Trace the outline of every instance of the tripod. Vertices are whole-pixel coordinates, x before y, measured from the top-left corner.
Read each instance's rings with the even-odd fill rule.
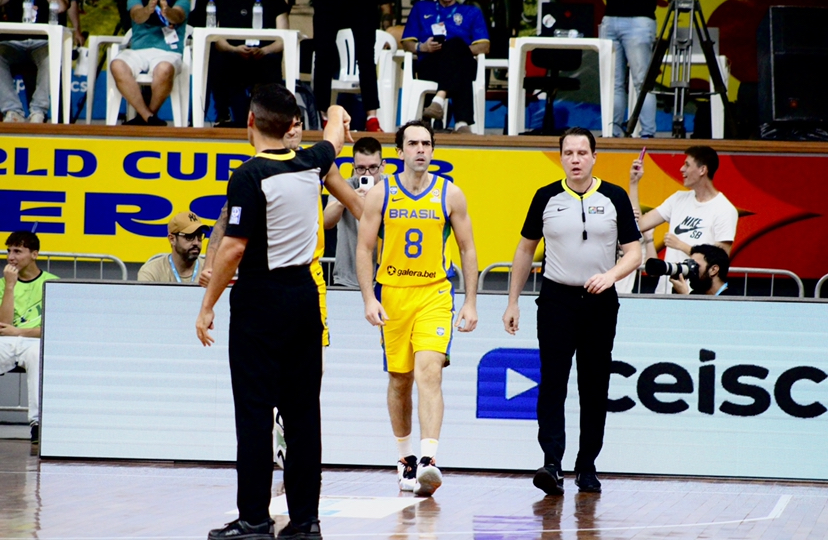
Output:
[[[673,138],[685,138],[684,109],[688,97],[709,96],[714,93],[720,95],[724,106],[726,122],[726,130],[732,130],[735,125],[727,95],[727,89],[717,62],[711,39],[698,0],[670,0],[668,12],[657,40],[647,73],[628,121],[625,134],[629,137],[634,131],[647,93],[652,91],[669,46],[671,72],[670,91],[656,93],[674,96],[673,107],[672,134]],[[693,39],[693,27],[696,30],[714,88],[714,92],[690,92],[690,75]],[[689,14],[687,26],[680,26],[680,16],[685,13]]]

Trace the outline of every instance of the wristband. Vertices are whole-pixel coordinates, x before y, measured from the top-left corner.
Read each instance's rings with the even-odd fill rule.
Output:
[[[420,51],[420,45],[419,41],[416,45],[416,52],[419,53]]]

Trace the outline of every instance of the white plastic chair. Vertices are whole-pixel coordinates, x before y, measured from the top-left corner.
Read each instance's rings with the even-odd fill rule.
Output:
[[[86,125],[91,124],[94,104],[99,51],[99,47],[115,44],[122,44],[123,40],[123,36],[96,36],[89,36],[88,45],[89,54],[88,59],[87,89],[86,110]]]
[[[397,50],[397,43],[395,38],[387,32],[377,29],[374,58],[378,69],[378,89],[380,106],[378,113],[378,118],[382,129],[387,132],[395,131],[396,119],[397,70],[392,59]],[[339,54],[340,68],[338,78],[331,81],[332,98],[335,103],[337,92],[360,93],[358,66],[356,62],[354,37],[350,27],[338,32],[336,41]]]
[[[401,124],[421,118],[426,94],[436,94],[438,86],[437,82],[414,78],[414,57],[412,52],[405,52],[403,63],[402,92],[401,101]],[[473,97],[474,123],[471,127],[473,134],[485,135],[486,89],[486,74],[485,67],[486,59],[484,54],[478,54],[476,58],[477,62],[476,76],[473,82]],[[444,116],[444,126],[447,120]]]
[[[174,79],[173,86],[170,96],[173,116],[173,123],[175,127],[185,127],[188,119],[190,96],[190,79],[192,56],[189,41],[193,29],[189,24],[186,28],[181,71]],[[111,66],[112,60],[116,58],[122,47],[127,47],[131,39],[132,31],[129,30],[120,44],[114,44],[109,48],[107,66],[107,102],[106,125],[116,125],[118,118],[122,96],[119,92],[112,73]],[[152,73],[143,73],[135,77],[139,85],[152,85]],[[126,118],[131,120],[136,114],[134,108],[128,105]]]

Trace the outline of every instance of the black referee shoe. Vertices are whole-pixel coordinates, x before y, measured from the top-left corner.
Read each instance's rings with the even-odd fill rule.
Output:
[[[584,492],[601,493],[601,484],[595,473],[576,473],[575,483],[579,488],[579,492]]]
[[[236,520],[227,524],[224,528],[211,530],[208,535],[208,540],[223,540],[227,539],[238,540],[274,540],[274,521],[269,519],[265,522],[257,525],[253,525],[241,520]]]
[[[319,522],[315,520],[298,527],[293,526],[293,524],[289,522],[287,526],[279,532],[276,538],[278,540],[322,540],[322,537]]]
[[[556,465],[550,464],[537,470],[533,479],[533,484],[538,488],[542,490],[549,495],[564,495],[564,490],[563,475]]]

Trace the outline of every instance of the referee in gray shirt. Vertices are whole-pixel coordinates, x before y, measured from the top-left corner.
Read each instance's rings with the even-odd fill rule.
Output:
[[[544,275],[538,300],[537,324],[541,363],[541,374],[537,410],[539,428],[538,439],[544,454],[544,466],[535,473],[534,485],[549,494],[563,495],[564,491],[561,463],[565,448],[565,424],[564,405],[572,357],[576,356],[581,419],[580,446],[575,466],[576,484],[581,491],[600,492],[601,485],[596,475],[595,462],[603,443],[613,345],[619,305],[614,283],[637,269],[641,260],[640,236],[629,198],[625,190],[591,175],[596,158],[594,137],[589,130],[576,127],[566,131],[560,138],[561,162],[567,178],[539,188],[528,211],[514,259],[508,306],[503,317],[505,331],[515,335],[519,325],[518,299],[528,277],[538,243],[544,239]],[[616,263],[616,247],[620,243],[624,254]]]

